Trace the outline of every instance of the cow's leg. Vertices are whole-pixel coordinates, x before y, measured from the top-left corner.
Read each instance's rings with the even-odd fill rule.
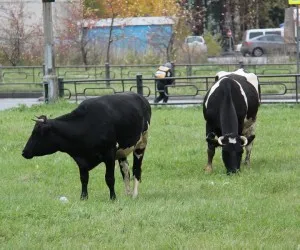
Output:
[[[133,194],[133,198],[136,198],[138,194],[138,186],[141,181],[141,179],[142,167],[141,169],[143,157],[145,150],[145,148],[141,149],[135,149],[133,155],[133,167],[134,185]]]
[[[244,164],[250,167],[250,158],[253,144],[253,140],[250,144],[245,147],[246,151],[246,155],[245,159]]]
[[[216,138],[216,134],[212,128],[210,127],[208,123],[206,123],[206,132],[207,150],[207,155],[208,159],[207,164],[204,169],[205,171],[209,173],[212,172],[213,168],[212,163],[215,153],[215,149],[218,145],[218,143]]]
[[[142,165],[142,163],[146,147],[148,138],[148,131],[145,131],[142,135],[141,139],[139,142],[136,146],[133,153],[133,169],[134,183],[133,198],[136,198],[138,194],[138,186],[141,181]]]
[[[255,138],[255,133],[256,123],[251,119],[246,122],[245,121],[245,126],[243,130],[242,134],[248,138],[251,136],[253,137],[254,136]],[[250,161],[251,153],[253,145],[253,138],[252,141],[245,147],[246,151],[246,154],[244,164],[250,167]]]
[[[215,154],[215,147],[212,145],[208,143],[207,153],[208,159],[207,164],[205,168],[205,171],[209,173],[212,172],[213,169],[212,164],[213,158]]]
[[[98,157],[88,157],[84,158],[75,156],[77,157],[73,157],[79,168],[80,176],[81,183],[82,187],[80,199],[83,200],[89,199],[88,198],[88,190],[89,174],[89,170],[90,170],[96,166],[99,162],[100,161],[96,158]]]
[[[122,174],[125,186],[125,193],[126,195],[130,195],[131,194],[130,185],[130,175],[129,166],[128,162],[126,158],[123,158],[118,160],[119,162],[121,174]]]
[[[106,156],[105,158],[106,158],[104,162],[106,167],[105,180],[108,187],[110,191],[110,199],[112,200],[116,199],[115,188],[114,190],[115,178],[114,174],[115,166],[115,159],[114,154],[113,152],[109,152]]]
[[[89,173],[88,169],[84,168],[79,168],[80,173],[80,177],[82,188],[80,199],[83,200],[87,200],[88,198],[88,192],[87,188],[89,179]]]

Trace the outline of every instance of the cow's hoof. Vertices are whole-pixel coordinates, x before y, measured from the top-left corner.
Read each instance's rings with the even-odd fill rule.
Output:
[[[85,201],[83,200],[88,200],[88,195],[81,195],[80,200]]]
[[[249,160],[245,160],[244,162],[244,166],[245,165],[250,168],[250,161]]]
[[[127,196],[131,196],[132,194],[133,193],[129,190],[125,190],[125,195]]]
[[[206,166],[204,169],[206,173],[211,173],[212,171],[212,167],[210,166]]]

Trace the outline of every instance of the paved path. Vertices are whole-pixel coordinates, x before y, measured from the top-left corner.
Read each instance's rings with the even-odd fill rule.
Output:
[[[23,104],[27,106],[31,106],[35,104],[40,104],[44,103],[37,98],[0,98],[0,111],[15,107],[19,107],[18,106]],[[168,102],[168,105],[176,105],[180,106],[199,105],[202,101],[203,100],[198,98],[196,99],[191,99],[193,98],[187,99],[188,98],[182,99],[176,98],[170,98]],[[262,100],[262,103],[277,103],[284,102],[295,103],[295,100],[291,99],[287,99],[283,97],[280,98],[282,99],[274,98],[267,98]],[[153,104],[153,98],[149,99],[150,104]],[[161,103],[160,103],[160,105],[166,105]],[[70,101],[74,103],[74,100]],[[79,100],[80,103],[83,100]]]
[[[8,109],[14,107],[16,107],[23,104],[27,106],[31,106],[35,104],[40,104],[41,102],[36,98],[0,98],[0,110],[3,110]]]

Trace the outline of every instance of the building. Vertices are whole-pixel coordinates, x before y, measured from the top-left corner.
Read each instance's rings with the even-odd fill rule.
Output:
[[[90,25],[90,28],[86,28],[89,41],[95,41],[101,44],[107,44],[108,42],[110,31],[112,31],[112,35],[111,37],[113,41],[111,44],[113,50],[132,50],[136,52],[145,52],[150,49],[155,49],[156,51],[165,50],[169,44],[173,29],[174,19],[170,17],[132,17],[128,18],[115,18],[112,25],[112,18],[102,19]]]

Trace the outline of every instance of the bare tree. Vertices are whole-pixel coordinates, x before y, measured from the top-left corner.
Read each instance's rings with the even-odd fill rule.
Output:
[[[75,54],[79,52],[83,64],[88,66],[88,55],[90,47],[89,44],[91,39],[87,35],[89,29],[93,27],[94,23],[95,15],[96,10],[84,7],[84,0],[78,0],[80,1],[66,2],[65,7],[66,15],[63,17],[61,17],[62,25],[58,25],[61,27],[56,27],[59,43],[57,44],[57,48],[58,52],[64,54],[68,53],[70,54],[75,51]]]
[[[37,38],[41,38],[41,30],[38,25],[26,25],[26,19],[31,17],[31,13],[25,10],[24,2],[15,2],[13,3],[8,3],[1,6],[0,13],[1,13],[0,32],[1,36],[0,41],[0,48],[3,55],[4,61],[8,61],[11,65],[15,66],[20,64],[26,57],[26,55],[28,60],[28,53],[30,53],[30,49],[35,46],[33,44],[39,45],[36,42]]]
[[[113,42],[113,39],[112,35],[113,33],[114,21],[118,14],[117,13],[115,9],[114,3],[115,4],[114,0],[106,0],[106,3],[108,7],[110,14],[110,21],[109,34],[107,44],[106,58],[105,62],[108,63],[110,62],[110,52],[111,46]]]

